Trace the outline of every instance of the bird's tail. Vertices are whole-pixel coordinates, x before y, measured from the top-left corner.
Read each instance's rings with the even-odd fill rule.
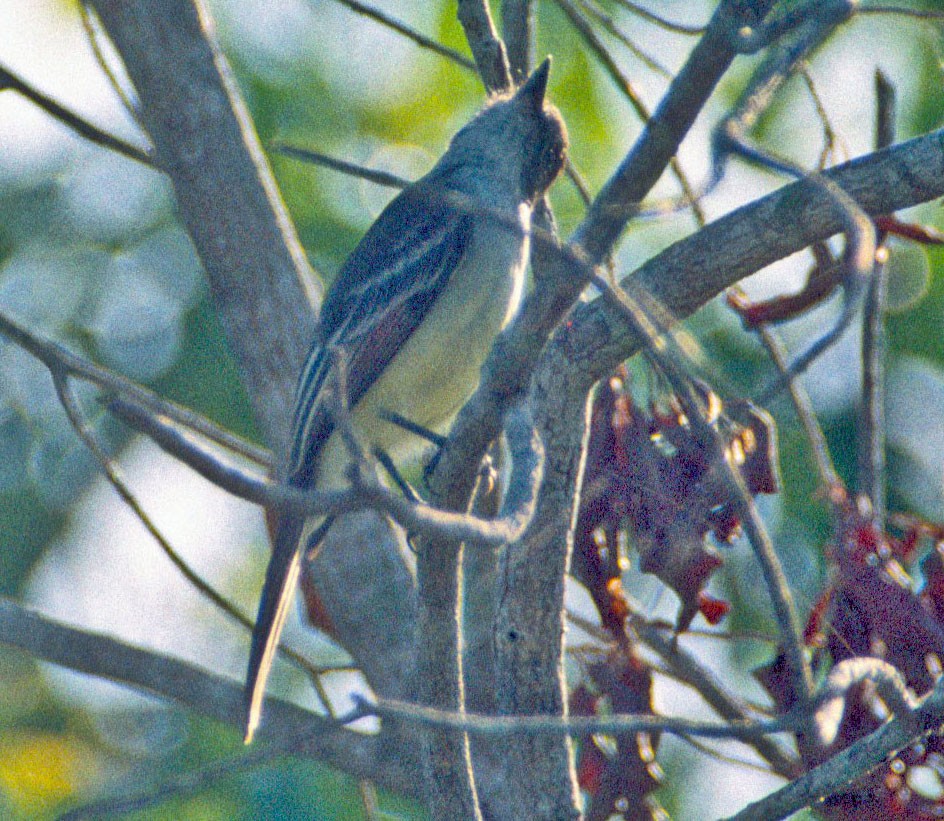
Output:
[[[265,689],[282,629],[293,600],[301,562],[301,552],[299,541],[304,522],[293,516],[282,516],[277,529],[272,554],[267,569],[255,626],[253,630],[244,696],[245,702],[245,744],[250,743],[260,720]]]

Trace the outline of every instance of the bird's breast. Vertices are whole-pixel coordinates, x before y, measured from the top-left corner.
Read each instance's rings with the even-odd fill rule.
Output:
[[[481,222],[470,238],[469,245],[445,287],[419,326],[409,338],[378,380],[361,399],[354,411],[354,423],[364,431],[371,445],[384,449],[396,459],[422,448],[425,443],[390,422],[377,424],[377,415],[382,410],[393,411],[432,430],[441,430],[477,387],[481,367],[499,332],[516,313],[523,296],[525,270],[528,253],[529,208],[523,205],[519,212],[520,228],[514,231],[507,223]]]

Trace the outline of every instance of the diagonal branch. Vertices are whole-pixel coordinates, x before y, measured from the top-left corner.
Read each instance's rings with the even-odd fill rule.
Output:
[[[900,715],[868,736],[847,747],[824,763],[762,799],[749,805],[727,821],[775,821],[789,816],[805,807],[814,805],[826,796],[836,792],[848,783],[853,775],[868,773],[889,757],[894,751],[903,749],[940,727],[941,717],[944,712],[944,678],[934,689],[920,701],[914,710]]]
[[[311,307],[317,296],[307,263],[281,199],[231,72],[208,32],[207,21],[196,0],[90,0],[121,56],[141,103],[140,118],[155,147],[155,162],[173,182],[182,221],[190,234],[207,273],[211,290],[230,348],[238,361],[262,439],[279,453],[286,436],[293,401],[294,385],[308,346],[313,323]]]
[[[458,16],[474,56],[479,75],[489,93],[510,91],[514,87],[505,46],[499,35],[492,19],[487,0],[458,0]]]
[[[700,231],[673,244],[631,274],[632,288],[648,294],[672,316],[680,319],[689,316],[729,286],[775,262],[844,230],[844,223],[830,196],[816,185],[804,180],[784,187],[767,196],[727,214]],[[944,130],[939,130],[883,150],[869,154],[822,173],[856,201],[863,211],[873,217],[927,202],[944,195]],[[587,379],[596,380],[611,372],[619,363],[640,349],[640,340],[617,318],[617,312],[599,300],[576,307],[565,338],[574,369],[589,368]]]
[[[422,34],[391,15],[382,10],[356,0],[334,0],[339,4],[394,31],[412,41],[420,47],[434,52],[465,68],[474,69],[475,65],[469,58],[457,51]]]
[[[81,136],[98,145],[148,166],[154,165],[151,151],[131,144],[114,136],[94,125],[77,114],[31,86],[7,68],[0,66],[0,90],[12,89],[16,91]]]
[[[172,179],[182,220],[191,235],[206,270],[216,310],[238,364],[262,439],[278,456],[284,450],[294,398],[294,387],[314,331],[313,307],[320,295],[273,179],[231,72],[211,36],[201,0],[89,0],[122,58],[141,104],[141,120],[155,145],[157,165]],[[376,692],[400,693],[410,665],[404,664],[413,630],[413,582],[398,540],[389,528],[346,534],[336,543],[329,540],[317,562],[318,588],[331,613],[340,641],[353,654]],[[383,619],[383,635],[373,621]],[[354,608],[356,613],[340,614],[337,610]]]

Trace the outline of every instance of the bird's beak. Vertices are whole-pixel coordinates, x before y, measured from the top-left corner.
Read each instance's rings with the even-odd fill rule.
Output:
[[[542,63],[530,76],[517,92],[518,97],[529,102],[538,111],[542,108],[547,87],[551,58],[547,57]]]

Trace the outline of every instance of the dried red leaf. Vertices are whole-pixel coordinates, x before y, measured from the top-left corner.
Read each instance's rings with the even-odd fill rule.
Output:
[[[607,767],[609,763],[604,755],[594,742],[590,741],[583,745],[578,763],[577,771],[578,783],[581,789],[594,796],[599,793]]]
[[[806,637],[825,635],[823,649],[834,662],[855,656],[879,654],[901,672],[909,686],[919,694],[926,693],[935,683],[932,661],[944,658],[944,608],[941,603],[944,592],[944,560],[936,549],[921,564],[927,584],[918,596],[900,562],[914,556],[920,536],[940,533],[940,528],[908,517],[896,517],[904,532],[897,537],[882,530],[870,520],[868,506],[859,506],[840,488],[834,488],[830,498],[836,513],[835,540],[828,553],[834,563],[833,584],[814,609],[807,626]],[[936,777],[944,783],[944,738],[934,735],[890,758],[885,764],[828,797],[818,808],[819,815],[837,821],[865,818],[881,820],[914,821],[944,817],[944,794],[933,789],[925,796],[915,789],[909,774],[910,767],[923,766],[923,779]],[[848,691],[837,736],[827,749],[808,747],[802,751],[810,768],[879,728],[886,718],[871,687],[863,684]],[[782,655],[773,665],[759,672],[759,676],[782,709],[788,709],[792,700]]]
[[[603,708],[622,713],[651,713],[652,674],[647,664],[635,655],[624,624],[630,611],[622,588],[619,535],[624,529],[644,571],[653,573],[676,592],[682,604],[676,626],[682,631],[699,612],[715,624],[729,612],[730,604],[704,593],[706,583],[722,563],[721,554],[706,540],[709,535],[722,542],[732,538],[740,525],[725,489],[673,396],[642,409],[625,389],[625,372],[600,387],[592,409],[580,508],[575,529],[572,573],[589,591],[604,628],[613,638],[614,651],[604,661],[590,666],[586,672],[592,687],[577,687],[570,701],[573,714],[591,714]],[[579,783],[591,795],[586,816],[589,821],[601,821],[619,813],[624,818],[653,818],[651,794],[661,779],[655,756],[659,736],[643,732],[614,736],[604,750],[593,740],[583,743],[578,761]],[[771,418],[748,403],[731,403],[731,416],[722,414],[721,400],[705,386],[697,384],[709,419],[727,442],[729,459],[739,466],[751,493],[775,491],[779,485],[776,461],[776,435]]]
[[[633,548],[639,553],[641,570],[655,575],[678,594],[681,604],[676,626],[683,631],[703,608],[699,595],[722,561],[719,552],[705,540],[710,535],[720,542],[731,540],[741,526],[722,482],[717,476],[674,396],[670,395],[644,409],[638,407],[618,377],[602,386],[594,403],[581,502],[575,536],[574,575],[590,590],[605,629],[621,634],[626,612],[619,587],[610,583],[620,577],[617,532],[625,526]],[[704,384],[695,382],[710,421],[726,439],[730,461],[739,466],[751,493],[774,492],[779,488],[776,454],[776,431],[770,416],[745,401],[732,401],[726,416],[720,399]],[[707,613],[717,617],[718,605],[708,605]]]
[[[826,618],[828,609],[832,599],[833,591],[831,585],[823,593],[814,605],[808,618],[803,635],[804,643],[809,646],[822,646],[825,641]]]
[[[702,591],[698,593],[699,610],[707,622],[711,625],[717,625],[721,620],[727,616],[731,608],[730,602],[710,596]]]
[[[753,329],[764,324],[781,322],[795,317],[821,302],[839,286],[845,273],[844,267],[827,254],[819,256],[817,264],[812,267],[807,275],[807,280],[802,290],[797,293],[778,296],[764,302],[752,302],[742,292],[729,291],[726,297],[727,304],[739,315],[746,328]]]
[[[611,752],[605,754],[594,740],[584,743],[577,770],[594,789],[588,789],[590,800],[586,815],[587,821],[602,821],[618,814],[625,819],[653,819],[657,814],[650,795],[661,783],[661,772],[655,762],[655,750],[658,740],[648,733],[628,733],[610,737]],[[586,673],[601,696],[597,708],[605,701],[610,711],[617,713],[652,714],[652,675],[649,666],[631,652],[622,649],[611,652],[602,662],[590,665]]]

